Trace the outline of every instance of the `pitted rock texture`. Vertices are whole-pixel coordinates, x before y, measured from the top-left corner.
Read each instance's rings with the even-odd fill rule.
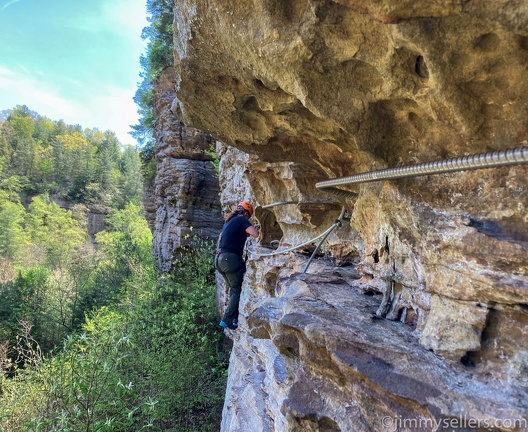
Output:
[[[147,190],[151,192],[146,195],[145,205],[153,234],[153,251],[156,264],[160,271],[170,271],[173,259],[184,246],[188,245],[194,234],[202,238],[215,241],[222,225],[222,218],[218,197],[219,193],[218,176],[207,153],[216,145],[214,140],[210,135],[184,125],[173,116],[170,110],[170,106],[174,98],[174,70],[170,68],[165,70],[156,83],[156,126],[154,131],[156,166],[156,174],[153,184],[148,185]],[[153,208],[156,212],[154,218],[152,212]]]
[[[307,431],[435,430],[435,425],[443,421],[458,421],[458,415],[482,425],[499,425],[507,419],[524,419],[528,407],[525,389],[505,385],[487,375],[475,373],[475,369],[459,362],[448,361],[421,346],[415,325],[375,318],[382,296],[369,290],[361,280],[361,275],[352,267],[337,268],[320,261],[316,262],[309,274],[300,274],[298,269],[306,259],[290,256],[265,258],[268,274],[262,275],[262,262],[250,260],[247,277],[252,287],[243,294],[245,320],[241,320],[241,329],[231,333],[234,341],[222,430]],[[405,429],[403,419],[415,419]],[[275,280],[275,288],[270,291],[269,280]]]
[[[528,165],[521,165],[344,186],[359,195],[353,202],[315,189],[317,181],[374,170],[528,145],[528,4],[524,1],[416,1],[362,0],[228,1],[180,0],[175,6],[175,96],[170,107],[175,117],[186,125],[205,131],[223,143],[220,179],[224,213],[244,197],[256,203],[255,218],[263,227],[262,245],[285,247],[308,242],[305,247],[282,262],[283,270],[266,257],[254,256],[243,288],[241,328],[236,332],[222,430],[243,432],[249,423],[257,430],[382,430],[380,422],[384,415],[436,419],[464,416],[485,420],[511,419],[526,414],[528,357],[528,236]],[[308,273],[326,277],[334,266],[352,266],[359,279],[342,283],[354,304],[348,304],[336,290],[317,289],[317,279],[297,277],[318,242],[312,240],[332,225],[344,205],[346,212],[342,227],[330,233]],[[295,300],[300,284],[308,299]],[[371,294],[367,301],[356,290]],[[503,426],[498,430],[524,430]],[[335,302],[343,300],[345,312]]]

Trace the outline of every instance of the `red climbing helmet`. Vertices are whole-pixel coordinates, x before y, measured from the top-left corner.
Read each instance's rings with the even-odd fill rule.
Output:
[[[238,208],[241,209],[245,210],[249,212],[250,218],[253,214],[253,206],[247,201],[242,201],[238,204]]]

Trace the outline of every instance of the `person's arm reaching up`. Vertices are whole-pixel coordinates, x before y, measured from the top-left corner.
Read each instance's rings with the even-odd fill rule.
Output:
[[[246,232],[247,233],[255,238],[257,238],[259,236],[259,232],[254,226],[250,226],[245,230]]]

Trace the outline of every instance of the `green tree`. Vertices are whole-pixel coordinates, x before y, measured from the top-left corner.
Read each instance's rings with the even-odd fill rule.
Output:
[[[54,269],[61,268],[63,263],[67,263],[72,256],[75,249],[82,246],[87,240],[87,233],[83,231],[79,224],[72,216],[72,212],[61,208],[57,203],[50,202],[48,196],[38,196],[34,197],[29,207],[30,211],[27,215],[26,220],[28,230],[31,235],[32,242],[45,248],[47,252],[47,262],[50,267]]]
[[[225,387],[225,355],[218,351],[223,333],[217,330],[212,265],[212,245],[196,241],[175,263],[175,275],[165,276],[156,283],[149,249],[151,239],[139,206],[130,205],[113,213],[109,218],[110,230],[101,237],[100,249],[113,253],[105,257],[106,265],[114,266],[115,254],[125,250],[131,253],[130,259],[120,262],[131,266],[133,270],[124,282],[117,302],[89,313],[83,334],[72,334],[54,356],[43,357],[32,336],[26,330],[18,340],[17,354],[26,367],[6,370],[10,362],[0,362],[0,430],[99,430],[104,431],[137,430],[214,431],[219,429]],[[26,279],[19,296],[38,290],[50,276],[36,271],[24,274]],[[0,298],[0,316],[4,309]]]
[[[108,229],[96,234],[97,253],[99,255],[92,260],[93,270],[90,274],[90,280],[79,293],[76,311],[89,311],[109,304],[117,300],[129,287],[134,285],[138,278],[147,276],[152,277],[155,273],[151,249],[152,241],[152,234],[144,217],[140,205],[129,203],[121,210],[114,210],[107,218]],[[80,269],[71,273],[79,274]],[[87,263],[79,263],[86,268]],[[76,316],[76,321],[83,316]]]
[[[114,132],[94,129],[83,130],[79,125],[68,125],[62,121],[54,122],[31,111],[26,106],[19,106],[12,110],[8,120],[0,124],[0,243],[1,270],[0,275],[0,333],[14,334],[18,319],[23,319],[32,327],[38,341],[47,349],[56,345],[60,338],[80,328],[88,312],[109,304],[120,297],[121,291],[133,286],[141,275],[154,275],[151,253],[151,235],[138,205],[142,191],[140,159],[136,150],[130,146],[122,148]],[[123,213],[115,213],[109,219],[107,233],[102,233],[97,250],[91,243],[86,232],[87,223],[86,215],[75,206],[75,215],[51,200],[50,196],[80,203],[102,203],[115,208],[122,208]],[[20,159],[20,151],[29,149],[30,157]],[[124,206],[130,200],[137,204],[134,209]],[[30,203],[25,210],[21,203]]]
[[[24,186],[27,181],[27,178],[16,175],[11,176],[6,178],[0,181],[0,190],[7,192],[7,199],[12,202],[16,202],[16,203],[20,202],[20,194]]]
[[[122,195],[124,202],[136,202],[138,203],[142,195],[143,187],[142,165],[139,153],[133,146],[126,146],[122,154],[120,161],[121,172],[123,173],[122,181],[123,183],[121,187],[122,191]]]
[[[10,318],[11,322],[15,323],[26,322],[33,328],[33,335],[43,350],[48,352],[60,343],[67,334],[61,329],[57,319],[50,315],[53,305],[49,303],[54,300],[49,297],[49,280],[51,273],[47,267],[43,266],[36,266],[36,267],[25,269],[20,269],[18,276],[13,286],[14,292],[12,296],[16,301],[12,308],[13,314]]]
[[[13,168],[19,175],[30,176],[33,170],[34,157],[35,147],[36,143],[32,136],[34,132],[34,127],[33,118],[26,116],[16,116],[11,115],[8,120],[14,131],[14,136],[11,144],[13,151],[11,161]]]
[[[49,145],[55,129],[54,123],[49,119],[45,117],[38,117],[35,121],[35,125],[34,138],[39,141],[46,144],[44,145]]]
[[[142,209],[139,205],[132,203],[128,203],[123,210],[114,210],[107,218],[109,229],[102,232],[96,235],[97,243],[107,259],[101,263],[100,271],[104,274],[105,280],[110,280],[113,286],[119,286],[130,277],[133,275],[133,270],[138,263],[153,263],[152,258],[152,234],[144,217]]]
[[[152,132],[155,124],[153,83],[163,69],[173,64],[173,24],[175,1],[171,0],[147,0],[147,9],[150,25],[143,29],[142,38],[148,41],[146,54],[140,57],[141,73],[142,80],[137,89],[134,100],[138,107],[140,118],[138,125],[132,126],[132,135],[140,144],[147,160],[150,160],[154,143],[152,137]]]
[[[107,131],[104,134],[105,138],[98,147],[96,155],[97,161],[97,181],[100,187],[100,199],[103,204],[111,205],[117,199],[118,204],[122,204],[119,188],[119,184],[122,176],[118,165],[121,154],[120,149],[120,144],[117,138],[113,132]]]
[[[4,122],[0,124],[0,160],[2,160],[2,167],[0,170],[0,179],[8,172],[8,168],[10,164],[13,150],[11,146],[11,142],[14,135],[14,131],[12,127],[9,122]]]
[[[8,192],[0,190],[0,255],[11,260],[16,260],[18,252],[23,245],[27,244],[29,239],[24,229],[25,208],[18,202],[13,202]]]
[[[53,147],[37,145],[35,149],[34,170],[31,182],[36,193],[46,193],[52,187],[54,176],[54,162],[52,156]]]

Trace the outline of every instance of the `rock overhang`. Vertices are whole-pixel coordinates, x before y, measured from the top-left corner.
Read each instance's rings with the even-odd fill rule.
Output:
[[[212,7],[207,1],[177,1],[176,10],[175,97],[171,109],[185,123],[209,133],[229,147],[217,144],[225,162],[221,162],[220,185],[224,211],[238,199],[249,198],[256,203],[256,215],[268,234],[267,243],[279,239],[284,245],[293,245],[327,229],[343,205],[351,215],[344,230],[332,233],[322,251],[335,265],[358,264],[363,292],[375,293],[376,316],[397,326],[415,326],[416,359],[426,356],[424,369],[442,375],[447,363],[455,365],[451,371],[471,367],[469,375],[492,376],[496,384],[506,385],[505,394],[517,384],[523,385],[523,370],[526,370],[528,173],[526,165],[380,182],[349,188],[358,194],[357,201],[326,195],[314,183],[359,172],[528,145],[528,101],[519,96],[527,93],[528,33],[526,3],[506,1],[488,3],[357,1],[223,2]],[[252,340],[279,341],[278,333],[292,327],[294,316],[301,322],[318,320],[325,309],[311,308],[301,321],[299,315],[289,315],[289,326],[280,323],[287,305],[283,295],[275,293],[279,273],[272,259],[255,264],[260,269],[248,272],[246,289],[257,290],[244,299],[244,310],[250,316],[247,339],[241,335],[238,353],[244,346],[249,354]],[[443,408],[424,414],[423,407],[398,405],[401,414],[408,409],[418,416],[471,413],[474,417],[486,416],[459,396],[456,387],[442,386]],[[301,399],[291,399],[275,412],[274,421],[295,431],[299,423],[318,423],[337,430],[326,414],[301,420],[287,417],[298,408]],[[282,262],[287,282],[282,291],[294,285],[291,275],[299,273],[307,256],[294,255]],[[494,409],[485,382],[468,389],[491,413]],[[359,416],[373,391],[368,385],[350,394]],[[289,351],[264,354],[256,349],[251,355],[283,362]],[[262,208],[278,200],[305,203],[292,207]],[[297,345],[305,327],[290,331],[287,340]],[[457,385],[471,387],[467,373],[462,373]],[[516,402],[505,395],[503,408]],[[429,348],[445,358],[439,363]],[[415,379],[421,372],[417,369],[409,375]],[[352,333],[342,339],[354,340]]]

